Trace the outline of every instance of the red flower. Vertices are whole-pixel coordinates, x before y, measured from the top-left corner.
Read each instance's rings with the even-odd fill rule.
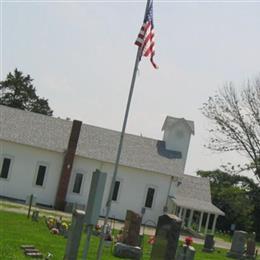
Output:
[[[149,240],[148,241],[149,244],[152,245],[155,243],[155,236],[150,236]]]
[[[191,246],[193,242],[193,241],[192,237],[186,237],[185,239],[185,243],[187,246]]]

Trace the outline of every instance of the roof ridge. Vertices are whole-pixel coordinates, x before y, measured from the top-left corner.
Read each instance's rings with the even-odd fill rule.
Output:
[[[71,122],[72,124],[72,120],[69,120],[58,117],[52,116],[47,115],[31,111],[24,110],[19,108],[12,107],[5,105],[0,104],[0,108],[3,107],[4,109],[18,111],[20,113],[28,114],[32,114],[36,115],[40,117],[48,118],[52,120],[58,120],[66,122]]]
[[[78,120],[78,119],[69,120],[58,117],[45,115],[40,113],[29,111],[24,110],[17,108],[12,107],[4,105],[0,105],[0,107],[4,107],[4,109],[8,109],[17,111],[23,113],[29,114],[30,113],[36,115],[40,117],[43,117],[48,118],[52,120],[60,120],[66,122],[71,122],[71,124],[73,120]],[[110,129],[105,127],[92,125],[93,124],[84,123],[83,120],[80,120],[83,124],[81,125],[89,127],[88,126],[95,128],[103,129],[109,131],[120,134],[121,132],[118,130]],[[140,138],[145,139],[156,141],[161,141],[163,140],[152,138],[153,137],[140,136],[136,134],[129,133],[125,133],[125,135],[133,136],[136,137]]]
[[[83,123],[83,126],[89,126],[95,128],[97,128],[109,131],[120,134],[121,132],[118,130],[110,129],[105,127],[92,125],[92,124]],[[164,141],[160,139],[151,138],[153,137],[141,136],[136,134],[130,133],[125,133],[125,135],[132,136],[144,139],[148,139],[154,141]]]

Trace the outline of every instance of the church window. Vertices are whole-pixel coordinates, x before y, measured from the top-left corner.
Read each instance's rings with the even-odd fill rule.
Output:
[[[119,189],[120,185],[120,181],[116,181],[114,187],[113,194],[112,195],[112,199],[113,201],[117,201],[118,199]]]
[[[47,170],[47,166],[45,165],[44,165],[39,164],[38,167],[37,175],[35,184],[38,186],[43,186],[46,175]]]
[[[0,178],[7,179],[10,171],[11,163],[11,158],[4,158],[2,162],[2,166],[1,171]]]
[[[78,194],[80,193],[83,179],[83,174],[79,173],[76,173],[75,180],[74,179],[73,193],[77,193]]]
[[[152,208],[155,195],[155,188],[149,187],[148,187],[146,195],[145,203],[145,207],[148,208]]]

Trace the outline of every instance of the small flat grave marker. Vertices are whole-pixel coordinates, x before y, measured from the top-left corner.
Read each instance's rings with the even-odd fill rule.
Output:
[[[27,248],[23,251],[25,251],[25,253],[39,253],[39,250],[35,248]]]
[[[24,250],[24,254],[27,256],[34,258],[43,258],[43,254],[37,249],[36,249],[34,245],[23,245],[19,246]]]
[[[43,258],[43,257],[42,253],[38,252],[36,253],[25,253],[26,256],[29,256],[35,258]]]
[[[21,249],[33,249],[36,247],[33,245],[21,245],[21,247],[20,245]]]

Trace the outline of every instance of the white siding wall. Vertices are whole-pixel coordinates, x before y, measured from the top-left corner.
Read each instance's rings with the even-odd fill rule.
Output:
[[[48,205],[53,205],[57,190],[58,180],[61,170],[63,155],[61,154],[52,152],[23,145],[21,145],[9,142],[0,141],[0,155],[2,160],[4,155],[8,155],[13,157],[12,167],[7,180],[0,178],[0,195],[18,199],[25,200],[27,195],[33,193],[37,198],[37,202]],[[46,181],[44,187],[40,187],[35,185],[36,170],[38,162],[43,162],[48,164],[48,169],[46,177],[45,175]]]
[[[90,188],[92,174],[95,170],[100,168],[100,162],[93,160],[82,158],[76,156],[74,160],[71,176],[67,194],[66,201],[68,202],[75,203],[83,205],[86,205]],[[82,173],[84,177],[83,178],[82,186],[81,189],[80,194],[73,193],[72,191],[74,183],[76,173]]]
[[[49,205],[53,205],[55,200],[56,193],[60,174],[63,160],[63,154],[35,148],[23,145],[7,142],[0,141],[0,154],[13,156],[14,160],[8,181],[0,178],[0,195],[20,199],[25,200],[27,195],[33,193],[37,198],[37,202]],[[158,216],[162,214],[166,202],[167,194],[171,177],[164,175],[126,167],[119,167],[118,178],[121,182],[118,197],[118,201],[112,204],[111,216],[115,216],[118,219],[124,220],[127,208],[139,213],[144,205],[147,189],[149,187],[155,187],[156,191],[152,209],[147,209],[144,217],[144,221],[151,220],[157,223]],[[105,163],[76,156],[74,161],[71,178],[67,195],[66,201],[79,204],[86,205],[90,188],[92,173],[97,169],[108,173],[107,183],[102,204],[101,215],[105,215],[105,207],[112,178],[113,168],[113,164]],[[37,162],[44,162],[48,164],[48,170],[44,187],[35,186],[35,181]],[[84,173],[83,183],[80,194],[76,194],[72,192],[74,181],[75,173]]]
[[[126,210],[129,209],[141,213],[141,209],[145,204],[145,200],[148,187],[156,188],[156,191],[154,197],[153,205],[151,209],[147,208],[144,216],[143,221],[151,220],[157,224],[158,216],[162,215],[164,206],[165,206],[170,177],[163,175],[144,171],[140,170],[136,170],[124,167],[119,167],[119,176],[123,180],[121,192],[119,196],[119,203],[113,203],[111,214],[117,216],[121,219],[125,219]],[[107,171],[109,171],[110,166]]]
[[[169,194],[169,196],[174,197],[176,193],[176,190],[178,186],[181,182],[182,181],[181,178],[180,179],[176,179],[176,180],[172,182],[171,188]]]
[[[149,187],[154,187],[156,191],[154,198],[153,206],[151,209],[147,208],[144,218],[144,222],[150,219],[156,223],[158,218],[163,212],[163,207],[165,206],[170,180],[170,176],[140,170],[127,167],[120,166],[118,172],[118,180],[121,182],[117,202],[113,202],[110,216],[113,216],[119,219],[124,219],[126,214],[126,210],[130,209],[141,214],[141,210],[144,206],[147,189]],[[73,166],[73,172],[67,197],[67,202],[74,202],[82,204],[86,204],[90,187],[92,173],[97,168],[104,172],[108,173],[106,189],[105,189],[101,212],[101,216],[105,214],[105,207],[111,182],[112,181],[113,165],[108,163],[103,163],[93,160],[89,160],[84,158],[76,157]],[[81,194],[73,194],[72,189],[74,182],[74,177],[77,172],[84,173],[84,186],[82,191],[81,189]]]

